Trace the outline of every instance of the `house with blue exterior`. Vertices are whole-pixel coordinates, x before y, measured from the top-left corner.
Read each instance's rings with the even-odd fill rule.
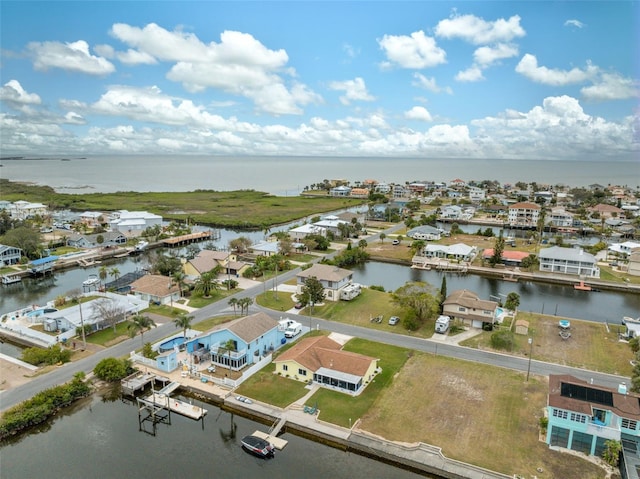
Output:
[[[186,342],[186,350],[193,358],[193,363],[198,363],[210,358],[213,365],[237,371],[253,364],[274,351],[287,341],[284,337],[284,329],[278,322],[265,313],[261,312],[226,323],[218,328],[204,333]]]
[[[628,393],[624,383],[619,385],[618,390],[592,384],[569,375],[549,375],[548,420],[546,442],[551,447],[565,448],[591,455],[601,456],[607,440],[621,441],[625,455],[637,457],[640,440],[640,396]]]

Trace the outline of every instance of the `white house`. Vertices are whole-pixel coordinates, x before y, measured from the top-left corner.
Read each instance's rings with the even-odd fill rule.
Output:
[[[438,228],[433,227],[428,225],[423,225],[412,229],[407,232],[407,236],[412,239],[417,240],[437,241],[441,239],[442,231]]]
[[[426,245],[422,251],[422,256],[429,258],[436,258],[451,259],[461,261],[466,261],[468,262],[473,260],[477,254],[477,247],[473,246],[469,246],[461,243],[451,245],[431,244]]]
[[[327,233],[327,228],[313,224],[304,224],[304,225],[294,228],[288,231],[289,236],[294,240],[298,240],[303,239],[308,236],[317,235],[321,236],[326,237]]]
[[[11,217],[19,220],[23,220],[37,216],[46,216],[48,213],[48,208],[44,204],[38,203],[32,203],[24,200],[20,200],[11,204],[9,211]]]
[[[551,226],[562,227],[573,227],[573,215],[565,210],[564,208],[552,208],[552,209],[545,222]]]
[[[554,246],[540,251],[539,256],[540,264],[539,269],[544,272],[577,275],[594,278],[600,278],[600,271],[597,265],[597,261],[595,257],[581,249]]]
[[[156,225],[162,226],[162,217],[145,211],[132,211],[122,210],[114,214],[114,219],[111,220],[110,224],[111,230],[118,231],[128,236],[138,236],[145,230]]]
[[[633,252],[637,250],[640,251],[640,242],[631,241],[627,241],[623,243],[615,243],[609,246],[608,251],[622,257],[627,257]]]
[[[301,294],[307,278],[314,277],[323,285],[325,294],[325,299],[331,301],[340,301],[342,290],[352,284],[353,272],[349,270],[343,269],[335,266],[322,264],[314,264],[313,266],[297,274],[297,286],[296,294]]]
[[[4,266],[8,265],[19,264],[23,253],[22,249],[12,246],[4,245],[0,244],[0,266]]]
[[[486,191],[483,189],[476,187],[469,187],[469,189],[468,193],[470,201],[475,202],[479,202],[483,201],[486,197]]]
[[[440,217],[444,219],[459,219],[462,217],[463,211],[461,207],[456,205],[451,205],[445,207],[441,210]]]
[[[508,222],[510,226],[531,227],[536,227],[541,209],[540,205],[529,202],[520,202],[514,204],[509,207],[508,216]]]

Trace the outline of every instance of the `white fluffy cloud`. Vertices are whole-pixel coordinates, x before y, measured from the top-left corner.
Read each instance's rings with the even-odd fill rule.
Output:
[[[0,100],[7,102],[14,107],[21,105],[40,104],[41,102],[40,96],[34,93],[27,93],[23,88],[19,81],[15,80],[11,80],[4,85],[4,86],[0,88]]]
[[[482,72],[482,69],[476,65],[474,65],[465,70],[458,72],[455,77],[456,80],[462,82],[474,82],[479,81],[485,79]]]
[[[428,110],[421,106],[415,106],[404,113],[404,117],[408,119],[424,121],[429,122],[433,121],[432,117]]]
[[[486,67],[491,65],[503,59],[514,57],[518,55],[518,48],[516,45],[500,43],[494,46],[487,46],[479,47],[474,53],[474,62],[479,65]]]
[[[449,39],[454,38],[459,38],[476,45],[488,44],[498,42],[508,42],[519,37],[523,37],[526,33],[519,23],[521,19],[517,14],[506,20],[502,18],[494,21],[487,21],[474,15],[459,15],[455,14],[449,18],[442,20],[436,25],[435,32],[436,36]]]
[[[638,81],[625,78],[618,74],[608,73],[603,73],[599,78],[595,80],[593,85],[581,88],[581,94],[587,98],[593,100],[621,100],[640,96],[640,89]]]
[[[177,30],[169,31],[151,22],[142,29],[125,24],[114,24],[111,30],[112,36],[133,48],[117,57],[125,63],[149,63],[156,60],[173,63],[167,75],[168,79],[181,83],[189,92],[200,92],[208,88],[218,89],[231,94],[248,98],[253,102],[258,110],[277,115],[302,114],[302,106],[314,103],[322,103],[322,98],[305,85],[295,81],[287,83],[285,76],[295,76],[295,71],[286,67],[289,59],[285,49],[271,50],[249,34],[236,31],[225,31],[220,34],[220,42],[204,43],[194,34]]]
[[[384,52],[388,60],[382,67],[389,67],[393,65],[397,65],[403,68],[416,69],[422,69],[432,67],[446,62],[446,52],[441,48],[437,46],[434,38],[425,35],[423,31],[416,31],[409,36],[403,35],[399,36],[389,35],[384,35],[382,39],[377,41]]]
[[[340,98],[341,104],[348,105],[353,101],[372,101],[376,99],[368,92],[364,80],[359,77],[352,80],[340,81],[334,81],[329,84],[329,88],[333,90],[346,92]]]
[[[584,82],[594,77],[598,72],[598,68],[589,63],[585,69],[575,68],[568,70],[553,69],[543,66],[539,66],[536,57],[531,54],[525,54],[516,67],[516,71],[531,80],[543,84],[555,86],[560,86]]]
[[[34,67],[39,70],[47,70],[51,68],[57,68],[65,70],[79,72],[92,75],[106,75],[115,72],[115,66],[105,58],[91,55],[87,42],[81,40],[71,43],[51,42],[32,42],[28,44],[27,48],[33,59]]]

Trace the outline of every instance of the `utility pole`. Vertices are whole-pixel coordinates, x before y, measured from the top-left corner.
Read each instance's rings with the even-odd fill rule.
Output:
[[[529,354],[528,366],[526,380],[528,382],[530,374],[531,363],[532,355],[532,349],[533,341],[532,337],[529,337],[528,339],[528,343],[530,347]]]

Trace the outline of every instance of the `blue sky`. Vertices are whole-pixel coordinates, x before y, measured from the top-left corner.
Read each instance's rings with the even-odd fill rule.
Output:
[[[220,155],[371,156],[419,157],[638,160],[640,148],[639,2],[617,1],[522,2],[340,1],[232,1],[0,2],[1,49],[0,82],[1,154],[8,155],[183,154]]]

